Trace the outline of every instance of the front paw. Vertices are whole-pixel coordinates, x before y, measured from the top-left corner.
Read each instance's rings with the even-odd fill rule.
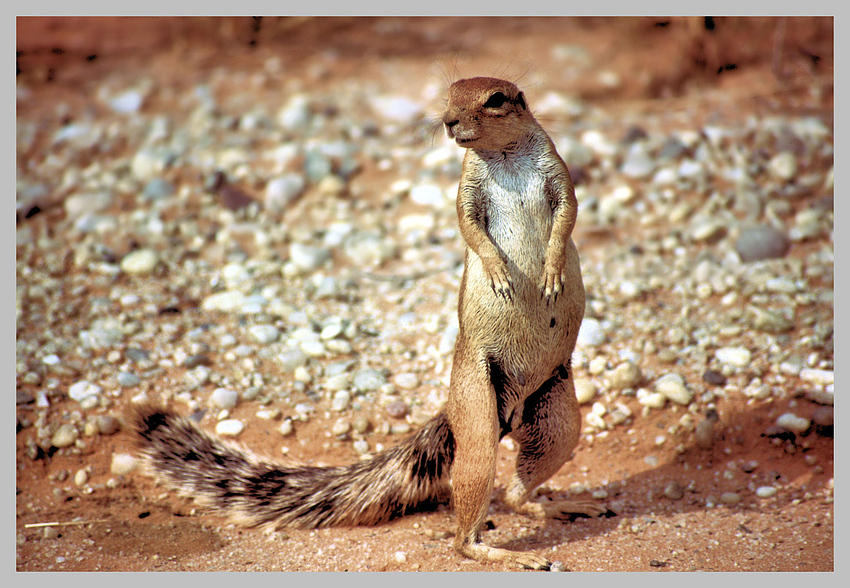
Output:
[[[556,267],[547,263],[544,269],[543,275],[539,287],[541,292],[541,296],[547,300],[547,303],[555,302],[558,296],[563,290],[563,286],[566,280],[566,274],[563,267]]]
[[[492,289],[497,295],[502,297],[507,300],[511,300],[513,292],[513,283],[505,263],[501,259],[493,258],[482,258],[484,270],[490,281]]]

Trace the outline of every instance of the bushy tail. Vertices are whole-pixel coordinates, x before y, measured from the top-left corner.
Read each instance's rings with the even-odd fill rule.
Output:
[[[420,508],[446,501],[449,496],[449,471],[454,455],[454,439],[445,413],[441,412],[425,424],[423,428],[398,445],[369,459],[346,466],[332,467],[294,466],[256,455],[234,443],[219,439],[200,429],[194,422],[159,407],[144,405],[135,409],[131,417],[131,426],[147,467],[169,486],[237,522],[247,526],[274,529],[366,525],[378,524]]]

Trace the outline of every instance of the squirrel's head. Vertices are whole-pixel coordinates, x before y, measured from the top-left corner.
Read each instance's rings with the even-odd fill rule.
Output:
[[[519,137],[528,132],[528,124],[533,118],[528,108],[523,94],[515,84],[500,79],[484,77],[476,77],[455,81],[449,89],[447,105],[442,120],[448,137],[455,140],[458,145],[465,148],[489,150],[499,150],[517,141]]]

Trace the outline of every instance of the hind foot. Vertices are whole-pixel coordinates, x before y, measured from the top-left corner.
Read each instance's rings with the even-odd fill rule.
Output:
[[[529,552],[520,552],[492,547],[480,542],[468,543],[457,547],[458,551],[463,555],[471,559],[479,561],[508,562],[519,568],[538,570],[549,570],[551,566],[551,562],[545,558]]]
[[[560,500],[556,501],[546,502],[541,503],[535,502],[527,502],[514,509],[519,513],[536,518],[574,519],[577,516],[590,518],[599,516],[611,512],[605,505],[591,501],[579,501]]]

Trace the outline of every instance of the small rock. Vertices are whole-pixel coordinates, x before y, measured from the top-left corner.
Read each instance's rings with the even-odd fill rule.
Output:
[[[134,374],[125,372],[119,372],[116,378],[116,382],[122,387],[132,387],[138,385],[141,381],[139,377]]]
[[[565,562],[560,561],[555,561],[550,564],[549,572],[564,572],[567,570]]]
[[[761,486],[756,489],[755,494],[760,498],[769,498],[775,496],[778,492],[776,488],[771,486]]]
[[[373,391],[377,390],[382,386],[387,383],[386,377],[380,371],[372,369],[362,369],[354,374],[353,381],[353,385],[356,390],[363,392]]]
[[[726,382],[726,377],[720,372],[713,370],[708,370],[703,374],[702,379],[707,383],[718,386],[723,386]]]
[[[733,492],[725,492],[721,494],[719,499],[721,503],[728,505],[734,505],[740,503],[740,497],[737,493]]]
[[[110,415],[98,415],[95,420],[97,427],[98,433],[102,435],[111,435],[117,432],[119,428],[119,423],[118,419]]]
[[[126,475],[133,471],[138,466],[138,461],[135,456],[128,454],[117,453],[112,456],[110,468],[111,473],[117,476]]]
[[[597,386],[592,381],[584,379],[579,379],[574,382],[576,397],[580,405],[591,401],[597,395]]]
[[[224,291],[208,296],[202,303],[202,309],[208,311],[217,311],[228,312],[240,309],[245,302],[245,294],[239,291]]]
[[[330,258],[330,250],[325,248],[312,246],[299,243],[290,243],[290,261],[296,269],[303,273],[308,273],[317,269]]]
[[[166,179],[159,177],[155,177],[148,182],[143,189],[142,194],[142,198],[147,201],[153,201],[165,199],[173,195],[175,191],[174,185]]]
[[[339,390],[334,394],[332,402],[332,409],[338,412],[343,411],[347,409],[350,403],[351,398],[351,394],[346,390]]]
[[[72,424],[63,424],[53,435],[51,438],[51,444],[53,447],[60,448],[68,447],[74,444],[79,437],[79,432]]]
[[[834,426],[834,406],[819,406],[812,413],[812,422],[821,427],[827,427]]]
[[[113,200],[111,195],[106,192],[95,192],[91,193],[74,194],[65,199],[64,206],[67,218],[72,219],[76,219],[86,214],[102,211],[110,206]]]
[[[283,212],[288,206],[288,205],[301,195],[306,185],[306,180],[299,174],[291,173],[273,179],[267,183],[265,193],[265,200],[264,202],[266,209],[272,212]]]
[[[668,399],[680,405],[686,406],[693,400],[694,392],[686,387],[684,379],[679,374],[671,373],[663,376],[656,381],[655,386],[656,392],[662,394]]]
[[[794,323],[790,320],[778,312],[759,308],[751,305],[747,310],[750,316],[750,324],[757,330],[770,333],[781,333],[790,330],[794,327]]]
[[[235,407],[238,402],[238,394],[236,391],[223,388],[218,388],[210,395],[210,404],[217,408],[226,410]]]
[[[672,500],[680,500],[684,495],[684,488],[676,481],[670,481],[665,487],[663,491],[664,496]]]
[[[264,324],[257,325],[252,325],[248,330],[251,336],[259,343],[263,345],[266,345],[278,340],[280,333],[278,329],[272,325]]]
[[[399,388],[406,390],[411,390],[419,386],[419,379],[417,375],[413,373],[401,373],[394,376],[393,381]]]
[[[159,257],[157,253],[151,249],[141,249],[127,254],[122,260],[120,266],[122,271],[127,274],[134,275],[144,275],[152,272],[159,262]]]
[[[704,419],[697,424],[695,430],[695,437],[697,444],[701,449],[708,450],[712,448],[714,435],[714,425],[712,421],[708,419]]]
[[[332,427],[331,430],[332,435],[336,437],[345,437],[350,431],[352,427],[350,421],[346,419],[341,418],[336,421]]]
[[[746,262],[783,257],[787,252],[790,246],[790,239],[769,225],[755,228],[744,230],[736,241],[735,248],[742,260]]]
[[[667,398],[664,394],[656,392],[654,393],[649,393],[639,398],[638,403],[649,408],[662,409],[666,403]]]
[[[642,382],[643,376],[639,367],[631,362],[625,362],[605,374],[612,389],[620,390],[637,387]]]
[[[813,383],[813,384],[823,386],[834,384],[834,371],[830,370],[806,368],[801,370],[799,375],[802,380]]]
[[[792,432],[799,434],[805,432],[809,428],[811,424],[810,420],[789,412],[783,414],[776,419],[776,425]]]
[[[395,561],[400,564],[403,564],[407,562],[407,557],[406,553],[401,551],[397,551],[396,553],[395,551],[394,557]]]
[[[369,443],[365,440],[361,439],[354,442],[353,444],[353,448],[358,455],[363,455],[367,454],[370,450]]]
[[[87,381],[80,381],[72,384],[68,391],[68,396],[72,399],[78,402],[82,402],[87,397],[100,395],[102,391],[102,387]]]
[[[784,151],[773,156],[767,165],[768,171],[774,176],[779,179],[787,181],[793,179],[797,172],[798,167],[796,158],[792,152]]]
[[[404,418],[408,412],[408,406],[404,401],[398,400],[389,403],[386,407],[387,414],[393,418],[398,418],[396,419]]]
[[[715,351],[715,357],[722,363],[732,367],[743,368],[750,364],[752,357],[751,352],[745,348],[741,347],[723,347],[725,348],[720,348]]]
[[[218,422],[215,429],[217,434],[227,437],[237,437],[244,429],[244,425],[241,421],[234,419],[226,419]]]
[[[580,326],[577,341],[578,345],[585,347],[595,347],[601,345],[605,340],[605,334],[599,321],[592,318],[585,318]]]
[[[89,478],[89,473],[84,469],[80,469],[75,473],[74,478],[74,483],[76,486],[81,487],[87,483]]]

